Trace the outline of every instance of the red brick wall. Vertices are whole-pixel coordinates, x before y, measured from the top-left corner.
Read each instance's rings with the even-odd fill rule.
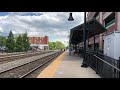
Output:
[[[97,19],[100,23],[100,13]]]
[[[115,24],[111,26],[107,29],[107,33],[113,32],[116,28],[116,24]]]
[[[107,33],[112,32],[115,30],[117,30],[117,24],[118,20],[117,22],[118,14],[119,13],[115,12],[115,24],[111,26],[107,29]],[[95,39],[98,40],[99,40],[99,46],[102,50],[103,46],[103,42],[104,44],[103,40],[103,36],[101,36],[102,39],[101,40],[97,38]],[[88,20],[92,19],[90,18],[94,16],[92,15],[96,12],[88,12],[90,13],[87,18]],[[105,23],[103,19],[103,15],[107,12],[102,12],[102,24],[104,27],[104,23]],[[93,42],[93,37],[89,39],[89,41],[92,45]],[[97,20],[100,21],[100,13],[99,16]]]
[[[107,12],[103,12],[103,16],[105,13]]]
[[[44,41],[46,42],[43,43],[48,44],[48,36],[45,36],[44,40],[45,39]]]
[[[28,37],[29,39],[30,44],[48,44],[48,36],[44,36],[46,37]]]
[[[96,12],[88,12],[91,13],[87,16],[87,20],[88,20],[92,19],[90,18],[94,16],[92,15]]]
[[[35,44],[35,37],[33,37],[33,38],[32,41],[33,39],[32,43]]]
[[[89,20],[94,16],[95,12],[88,12],[91,13],[87,16],[87,20]],[[99,13],[97,20],[100,21],[100,15]]]
[[[107,33],[114,32],[112,31],[117,30],[117,22],[118,14],[119,13],[115,12],[115,24],[111,26],[108,28],[107,29]],[[105,23],[104,20],[103,23]]]

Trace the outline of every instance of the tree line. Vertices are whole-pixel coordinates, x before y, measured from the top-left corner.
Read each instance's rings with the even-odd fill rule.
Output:
[[[29,40],[27,36],[27,33],[22,34],[15,37],[14,36],[12,32],[13,31],[10,31],[8,37],[0,36],[0,46],[5,46],[6,51],[9,52],[19,52],[28,51],[30,46]]]
[[[0,36],[0,46],[3,47],[4,46],[5,47],[5,51],[10,53],[13,52],[21,52],[28,51],[30,47],[29,38],[28,40],[27,33],[21,34],[17,36],[14,37],[13,33],[11,32],[13,31],[10,31],[8,37]],[[54,42],[50,42],[50,40],[48,43],[50,51],[51,50],[56,50],[65,49],[65,47],[63,43],[59,41]]]
[[[54,50],[65,49],[65,47],[63,43],[59,41],[54,42],[50,42],[49,40],[48,45],[49,43],[49,48],[50,50]]]

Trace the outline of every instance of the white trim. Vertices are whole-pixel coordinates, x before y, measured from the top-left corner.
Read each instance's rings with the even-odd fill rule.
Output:
[[[95,14],[97,12],[92,12],[93,14],[88,20],[91,20]],[[90,12],[90,13],[91,13],[91,12]]]
[[[103,20],[108,17],[111,13],[114,13],[112,12],[106,12],[103,16]]]
[[[105,34],[104,36],[106,36],[113,33],[120,33],[120,31],[116,31],[115,28],[113,31]]]
[[[120,12],[116,12],[118,13],[117,20],[117,30],[120,31]]]
[[[89,15],[89,11],[87,14],[87,18]]]
[[[32,44],[29,46],[48,46],[48,44]]]
[[[102,12],[98,12],[100,13],[100,21],[101,25],[103,20],[102,19]]]
[[[96,18],[97,20],[99,18],[99,14]]]

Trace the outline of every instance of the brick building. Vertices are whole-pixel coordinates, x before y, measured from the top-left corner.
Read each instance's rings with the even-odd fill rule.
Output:
[[[97,35],[96,34],[95,44],[97,49],[99,50],[103,50],[104,48],[104,35],[115,31],[120,31],[120,23],[119,25],[120,21],[120,12],[88,12],[87,15],[87,20],[86,18],[87,21],[93,18],[94,16],[97,20],[98,21],[107,29],[107,31],[101,34]],[[93,46],[93,37],[92,37],[90,38],[89,39],[89,48],[91,48],[92,50]]]
[[[46,37],[27,37],[29,38],[29,42],[31,45],[29,46],[36,48],[38,50],[48,50],[49,49],[48,42],[48,36],[44,36]]]

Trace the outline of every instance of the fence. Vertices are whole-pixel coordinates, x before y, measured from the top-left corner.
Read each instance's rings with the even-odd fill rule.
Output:
[[[97,74],[98,74],[103,78],[120,78],[120,59],[118,60],[112,58],[104,55],[101,53],[96,51],[95,53],[95,51],[91,51],[87,50],[86,53],[86,59],[85,59],[88,65],[89,66],[94,70],[95,70]],[[81,50],[81,55],[83,58],[83,50]]]

